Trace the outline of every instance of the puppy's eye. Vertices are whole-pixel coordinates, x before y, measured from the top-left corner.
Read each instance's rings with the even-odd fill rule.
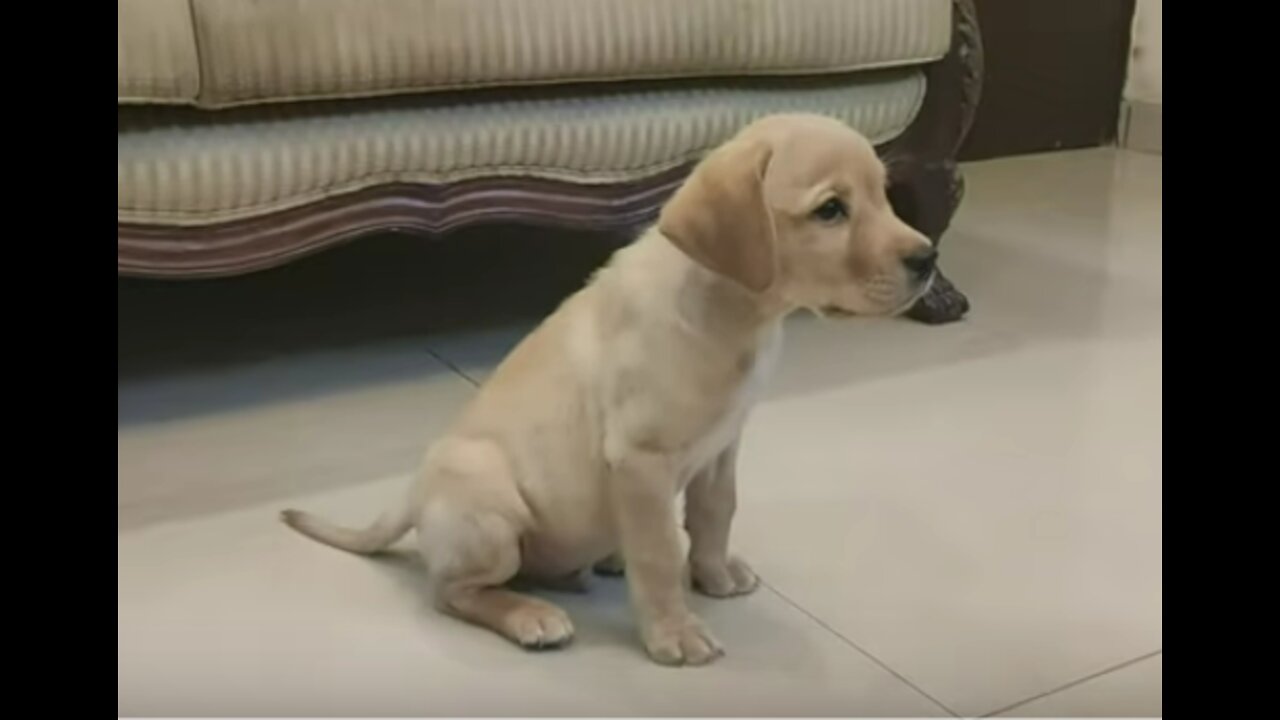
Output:
[[[843,201],[834,197],[827,200],[812,211],[812,216],[821,221],[826,222],[832,222],[846,218],[848,214],[847,208]]]

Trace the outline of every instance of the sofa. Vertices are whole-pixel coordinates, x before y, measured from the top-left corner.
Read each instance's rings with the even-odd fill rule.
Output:
[[[360,237],[394,231],[439,237],[465,224],[511,222],[633,233],[649,222],[699,157],[755,117],[778,111],[811,111],[838,117],[871,137],[890,169],[890,200],[904,219],[938,242],[962,197],[963,183],[954,161],[980,98],[983,50],[971,0],[118,0],[118,275],[191,280],[261,271]],[[969,309],[965,296],[943,277],[909,314],[930,324],[955,320]]]

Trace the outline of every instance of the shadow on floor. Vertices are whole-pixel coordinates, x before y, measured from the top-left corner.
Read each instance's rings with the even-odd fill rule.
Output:
[[[625,238],[607,235],[536,230],[508,226],[470,229],[436,239],[393,235],[366,239],[269,271],[229,279],[171,282],[124,279],[118,280],[118,376],[119,380],[247,362],[285,354],[338,349],[367,342],[413,337],[524,320],[532,322],[549,312],[563,297],[577,289]]]
[[[118,387],[131,387],[130,399],[120,398],[118,422],[131,424],[334,391],[422,374],[429,363],[404,361],[406,349],[428,358],[426,339],[455,332],[535,323],[581,285],[627,238],[616,235],[565,232],[502,226],[470,229],[438,238],[391,235],[365,239],[276,269],[234,278],[193,281],[118,280]],[[243,379],[220,388],[215,381],[201,398],[177,398],[165,403],[131,401],[141,385],[169,395],[194,386],[180,381],[196,374],[204,380],[234,369]],[[367,359],[345,362],[341,359],[366,347],[380,348]]]

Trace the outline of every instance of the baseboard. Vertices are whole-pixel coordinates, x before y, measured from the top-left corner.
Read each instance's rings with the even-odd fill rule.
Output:
[[[1153,103],[1125,100],[1121,109],[1121,125],[1119,135],[1120,146],[1131,150],[1162,155],[1162,103]]]

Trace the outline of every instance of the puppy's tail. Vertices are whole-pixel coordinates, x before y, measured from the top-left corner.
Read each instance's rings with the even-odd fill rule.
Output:
[[[301,534],[326,545],[357,554],[372,554],[382,551],[405,535],[413,525],[411,508],[404,503],[400,509],[386,512],[366,529],[358,530],[340,527],[314,515],[291,509],[281,512],[281,521]]]

